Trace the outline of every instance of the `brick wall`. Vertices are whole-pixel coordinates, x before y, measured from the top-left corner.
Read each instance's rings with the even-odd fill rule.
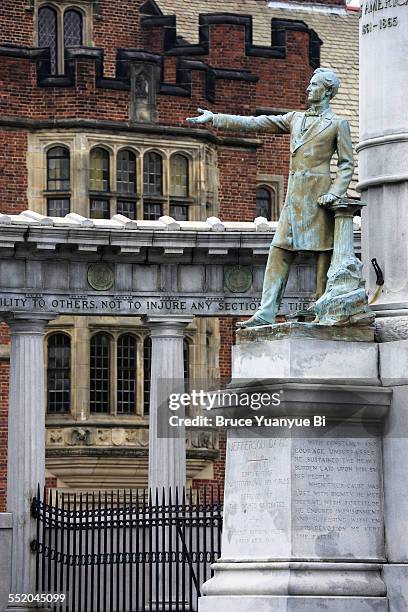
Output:
[[[0,14],[0,44],[11,43],[18,45],[32,46],[34,40],[33,25],[33,13],[27,9],[29,3],[24,0],[2,0]]]
[[[309,45],[311,32],[290,30],[286,34],[286,58],[268,57],[248,53],[245,44],[246,25],[240,20],[224,23],[213,23],[208,26],[208,50],[191,55],[185,50],[185,58],[193,57],[213,69],[232,69],[235,77],[216,78],[213,93],[208,88],[209,72],[195,68],[191,70],[191,96],[186,88],[182,96],[170,85],[186,87],[186,82],[179,83],[177,67],[182,58],[166,48],[174,33],[174,19],[161,24],[152,21],[142,26],[138,9],[143,0],[99,0],[99,13],[94,16],[93,31],[95,47],[104,50],[104,76],[113,79],[119,66],[116,61],[117,48],[138,49],[161,55],[163,64],[162,87],[167,86],[166,95],[159,92],[157,99],[158,124],[188,128],[184,118],[195,114],[197,107],[209,108],[215,112],[229,112],[241,114],[255,114],[259,108],[304,108],[306,86],[312,71]],[[125,126],[129,120],[130,92],[111,80],[109,88],[98,80],[98,64],[95,58],[81,58],[74,61],[73,80],[69,86],[57,81],[47,82],[47,87],[37,85],[44,75],[22,48],[19,57],[10,57],[14,51],[0,57],[0,122],[0,186],[0,213],[15,213],[27,208],[27,170],[26,163],[27,133],[20,125],[28,118],[35,122],[63,119],[119,122]],[[288,169],[288,137],[251,134],[251,138],[261,138],[263,147],[220,146],[218,151],[220,216],[225,220],[253,220],[255,213],[255,195],[258,173],[266,173],[286,176]],[[0,44],[30,47],[34,43],[33,12],[25,9],[30,4],[24,0],[3,0],[0,12]],[[5,508],[8,365],[0,362],[0,510]],[[229,379],[231,372],[231,350],[236,319],[221,319],[221,348],[219,358],[221,376]],[[214,464],[214,482],[224,483],[225,433],[220,434],[220,456]],[[343,0],[326,0],[326,4],[343,4]],[[0,341],[6,343],[8,339],[2,327]],[[193,485],[202,487],[204,483],[197,481]],[[189,75],[184,71],[183,78],[188,81]],[[15,119],[14,127],[10,126],[10,119]]]

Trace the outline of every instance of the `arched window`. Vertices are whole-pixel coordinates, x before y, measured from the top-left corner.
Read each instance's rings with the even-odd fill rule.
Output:
[[[57,413],[66,413],[70,412],[71,404],[71,342],[68,335],[61,333],[54,333],[48,337],[47,346],[47,412],[52,414]]]
[[[136,155],[131,151],[126,149],[119,151],[117,158],[117,191],[121,193],[130,194],[134,194],[136,191]]]
[[[145,154],[144,159],[143,184],[143,214],[145,219],[156,220],[162,216],[163,212],[162,193],[163,195],[163,165],[161,156],[156,153],[152,152]]]
[[[39,47],[49,48],[50,52],[50,70],[51,74],[56,74],[58,70],[58,29],[57,14],[55,10],[48,6],[43,6],[38,13],[38,43]]]
[[[188,159],[185,156],[178,154],[171,156],[170,163],[170,216],[177,220],[182,221],[188,220],[188,204],[182,200],[188,197],[189,193],[188,175],[189,169]]]
[[[70,189],[70,155],[69,150],[65,147],[57,146],[48,150],[47,155],[47,191],[66,191]]]
[[[187,158],[179,154],[171,156],[170,165],[170,197],[188,197],[188,162]]]
[[[162,159],[160,155],[151,151],[144,156],[144,196],[161,196],[163,191],[162,188]]]
[[[118,198],[117,203],[117,212],[131,219],[136,219],[136,155],[131,151],[125,149],[118,152],[117,157],[117,191],[121,194]]]
[[[143,390],[144,395],[143,398],[143,411],[144,415],[149,415],[150,409],[150,399],[151,377],[151,366],[152,344],[151,339],[149,336],[145,338],[143,348],[143,371],[144,369]]]
[[[60,146],[55,146],[48,150],[47,155],[47,192],[70,192],[70,152],[66,147]],[[47,197],[47,214],[50,216],[64,216],[70,212],[70,194],[68,193],[63,196],[57,197],[54,195]]]
[[[117,345],[117,414],[134,414],[136,411],[136,339],[131,334],[124,334],[119,337]]]
[[[271,220],[272,208],[271,210],[272,205],[271,198],[271,192],[265,188],[261,187],[257,189],[256,196],[256,217],[265,217],[269,221]]]
[[[110,413],[110,337],[103,333],[97,333],[92,337],[90,345],[90,413]]]
[[[90,218],[110,218],[110,199],[105,194],[109,192],[110,186],[110,159],[108,151],[100,147],[91,150],[90,156],[89,179],[89,189],[91,193],[90,204]]]
[[[73,46],[81,46],[83,43],[83,20],[81,12],[71,9],[64,12],[64,47]]]

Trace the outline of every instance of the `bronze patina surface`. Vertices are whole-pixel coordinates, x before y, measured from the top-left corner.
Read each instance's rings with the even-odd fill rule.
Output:
[[[330,70],[320,68],[315,71],[307,90],[310,107],[306,112],[292,112],[282,115],[266,115],[245,117],[226,114],[215,114],[210,111],[199,109],[200,116],[188,119],[192,123],[211,123],[218,129],[245,131],[264,131],[290,134],[290,173],[285,203],[272,244],[265,273],[261,306],[254,316],[242,325],[246,327],[262,325],[274,322],[284,293],[294,253],[301,251],[310,251],[318,253],[317,298],[324,292],[334,237],[334,216],[329,206],[336,200],[345,196],[353,174],[354,167],[352,141],[348,122],[334,113],[330,107],[330,101],[338,91],[340,83],[336,74]],[[335,152],[338,157],[338,168],[336,177],[332,181],[330,164]]]

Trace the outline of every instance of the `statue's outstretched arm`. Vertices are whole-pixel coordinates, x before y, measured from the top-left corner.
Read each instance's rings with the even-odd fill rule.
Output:
[[[214,113],[202,109],[198,109],[200,116],[186,119],[188,122],[197,124],[210,123],[216,128],[234,131],[268,131],[276,133],[289,133],[291,123],[294,113],[292,112],[282,115],[273,115],[245,116]]]

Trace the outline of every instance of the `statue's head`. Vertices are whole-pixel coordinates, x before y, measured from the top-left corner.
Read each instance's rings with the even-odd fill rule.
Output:
[[[317,68],[314,73],[307,89],[308,101],[312,103],[317,103],[332,99],[338,92],[340,84],[340,81],[337,75],[333,70],[322,68]]]

